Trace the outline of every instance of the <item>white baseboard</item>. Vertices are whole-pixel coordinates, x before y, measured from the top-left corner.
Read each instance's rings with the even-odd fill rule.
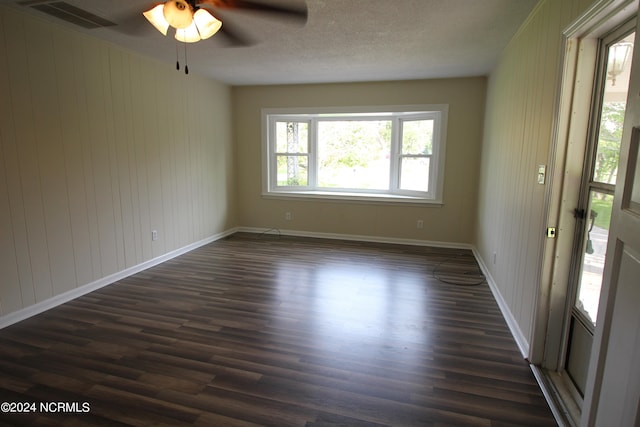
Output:
[[[464,243],[454,243],[413,239],[383,237],[364,235],[356,235],[288,230],[270,229],[246,227],[237,227],[196,242],[158,257],[66,292],[18,311],[0,317],[0,329],[43,312],[81,296],[111,284],[205,245],[238,232],[277,234],[291,236],[383,243],[438,247],[458,249],[468,249],[472,251],[485,277],[504,318],[524,358],[528,358],[529,350],[529,344],[524,336],[484,263],[473,245]]]
[[[236,231],[242,232],[262,234],[294,236],[295,237],[304,237],[328,239],[382,243],[399,244],[419,246],[426,246],[459,249],[466,249],[473,250],[472,244],[443,242],[412,239],[384,237],[365,235],[356,235],[332,233],[315,232],[292,230],[271,228],[271,229],[248,227],[239,227]]]
[[[205,245],[235,233],[238,230],[234,228],[201,240],[124,270],[110,275],[55,296],[25,308],[0,317],[0,329],[31,317],[62,304],[140,272]]]
[[[528,359],[529,355],[529,343],[519,327],[516,320],[499,290],[486,265],[475,247],[471,244],[442,242],[412,239],[396,238],[390,238],[374,236],[360,235],[351,235],[331,233],[312,232],[271,228],[270,229],[246,227],[239,227],[236,231],[253,233],[278,234],[290,236],[320,238],[383,243],[438,247],[458,249],[467,249],[472,250],[473,254],[486,278],[489,287],[494,297],[514,339],[524,359]]]
[[[522,332],[516,320],[503,297],[495,281],[492,277],[482,258],[475,247],[473,249],[474,255],[485,277],[491,291],[495,299],[515,341],[524,359],[529,359],[530,344]]]

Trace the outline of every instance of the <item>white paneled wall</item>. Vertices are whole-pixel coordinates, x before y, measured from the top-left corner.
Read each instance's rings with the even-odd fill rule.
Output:
[[[544,235],[545,186],[537,184],[537,166],[548,162],[554,121],[554,107],[561,60],[560,52],[562,31],[591,4],[591,0],[542,0],[503,53],[498,65],[491,74],[489,82],[481,170],[476,246],[508,311],[507,317],[518,330],[515,334],[524,353],[528,353],[528,346],[532,338],[535,309],[539,292],[539,273]]]
[[[125,270],[220,233],[231,227],[233,186],[230,89],[224,85],[193,75],[186,76],[165,65],[7,8],[0,8],[0,316],[23,309],[84,285]],[[152,241],[151,230],[158,230],[158,240]]]

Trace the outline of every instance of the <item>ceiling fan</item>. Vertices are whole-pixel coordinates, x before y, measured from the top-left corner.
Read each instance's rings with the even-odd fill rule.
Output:
[[[191,43],[206,39],[221,31],[236,45],[247,45],[251,43],[247,37],[243,37],[238,31],[223,25],[221,20],[214,15],[227,10],[243,10],[269,14],[272,17],[287,19],[292,19],[298,22],[305,23],[307,19],[307,8],[304,2],[298,6],[289,6],[249,0],[168,0],[163,3],[158,4],[143,13],[145,17],[156,29],[166,36],[169,28],[175,29],[175,38],[180,42]]]

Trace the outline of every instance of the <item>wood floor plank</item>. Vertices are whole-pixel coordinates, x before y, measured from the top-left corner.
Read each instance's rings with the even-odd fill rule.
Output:
[[[556,426],[554,419],[528,366],[520,354],[470,250],[239,233],[200,248],[0,331],[0,401],[29,402],[88,402],[89,413],[0,413],[0,426],[104,426],[228,426],[232,427],[279,426],[323,427],[480,426]]]

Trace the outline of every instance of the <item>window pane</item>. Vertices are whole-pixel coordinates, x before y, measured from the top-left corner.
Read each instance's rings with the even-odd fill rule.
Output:
[[[308,123],[304,122],[276,122],[276,153],[308,153]]]
[[[586,231],[587,239],[584,245],[584,255],[580,281],[576,301],[576,308],[580,311],[592,322],[595,328],[600,295],[605,258],[612,210],[613,196],[596,191],[591,191],[590,196],[589,215],[586,222]]]
[[[293,156],[277,155],[277,186],[308,186],[308,156]]]
[[[287,196],[299,193],[312,198],[352,198],[356,195],[364,200],[368,197],[401,202],[411,202],[415,199],[428,203],[441,203],[440,181],[444,176],[444,161],[438,155],[445,152],[445,134],[448,105],[415,105],[411,109],[393,108],[389,110],[353,107],[333,109],[319,108],[263,110],[263,140],[266,145],[263,151],[263,187],[267,192]]]
[[[626,104],[623,102],[604,102],[603,106],[594,172],[594,181],[599,182],[614,184],[616,183],[622,131],[622,127]]]
[[[434,120],[418,120],[414,121],[403,121],[402,132],[402,154],[419,154],[428,155],[432,154],[433,146],[433,138]]]
[[[318,126],[318,186],[322,188],[330,188],[384,190],[389,190],[391,133],[391,121],[366,121],[319,121]]]
[[[428,192],[429,188],[429,179],[430,157],[404,157],[401,162],[400,189],[405,190]]]
[[[624,39],[610,46],[607,52],[608,57],[607,70],[607,78],[604,90],[595,163],[593,181],[614,184],[616,184],[619,157],[627,95],[630,64],[630,58],[633,48],[634,32]]]

